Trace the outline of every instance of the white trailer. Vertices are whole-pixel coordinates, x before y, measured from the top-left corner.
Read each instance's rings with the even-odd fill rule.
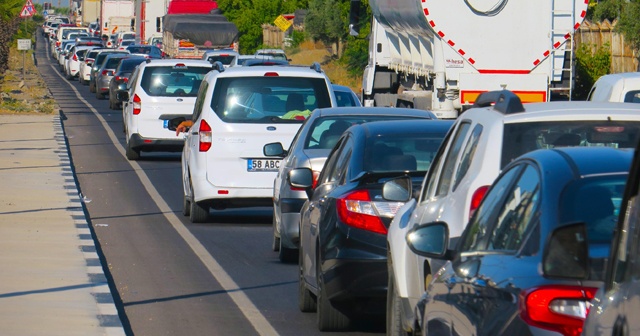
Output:
[[[134,21],[135,21],[134,0],[101,0],[100,22],[102,35],[111,35],[121,31],[133,31],[135,26]]]
[[[136,39],[141,43],[145,43],[151,37],[155,36],[162,37],[162,17],[167,14],[167,11],[169,0],[142,0],[136,2],[136,9],[135,30],[137,34]]]
[[[369,0],[373,16],[369,49],[369,61],[364,73],[362,99],[365,106],[406,106],[431,110],[441,118],[453,118],[473,104],[480,93],[504,88],[515,92],[523,102],[549,101],[552,95],[570,96],[573,77],[573,51],[571,38],[586,16],[588,0],[539,0],[535,1],[507,0]]]
[[[81,9],[82,24],[86,26],[92,23],[97,22],[100,14],[101,3],[100,0],[82,0],[81,5]]]

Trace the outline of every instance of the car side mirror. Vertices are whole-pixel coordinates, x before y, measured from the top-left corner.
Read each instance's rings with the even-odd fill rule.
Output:
[[[307,168],[297,168],[290,171],[287,176],[287,181],[292,187],[297,188],[304,189],[307,194],[308,198],[311,198],[313,191],[313,173],[311,169]]]
[[[271,143],[264,145],[263,150],[263,155],[268,156],[285,157],[287,153],[284,149],[281,143],[277,142],[278,143]]]
[[[440,259],[450,259],[451,253],[448,253],[449,231],[447,223],[439,221],[419,225],[407,232],[406,241],[409,248],[416,254],[426,257]]]
[[[129,97],[129,95],[128,91],[124,90],[120,90],[116,91],[116,100],[120,102],[124,102],[128,101]]]
[[[410,176],[404,176],[395,178],[384,183],[382,187],[382,196],[385,200],[399,202],[406,202],[410,200],[412,195],[412,182]]]
[[[587,279],[589,272],[589,257],[586,227],[586,223],[575,223],[556,228],[551,234],[546,244],[542,260],[543,272],[546,277],[572,279]]]

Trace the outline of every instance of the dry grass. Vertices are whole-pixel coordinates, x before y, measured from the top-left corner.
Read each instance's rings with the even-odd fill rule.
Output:
[[[33,61],[32,55],[33,51],[29,49],[24,58],[24,82],[23,79],[23,52],[13,47],[10,51],[9,68],[5,73],[0,76],[0,114],[53,114],[56,109],[55,105],[55,101],[51,96],[46,84],[40,75]]]
[[[305,41],[297,48],[292,50],[288,50],[289,57],[292,59],[291,63],[294,64],[310,65],[314,62],[319,62],[322,66],[322,68],[333,83],[347,86],[357,93],[361,91],[362,80],[362,76],[354,77],[349,74],[344,66],[338,64],[337,59],[331,57],[331,53],[329,51],[322,43],[318,42],[314,43],[310,41]]]

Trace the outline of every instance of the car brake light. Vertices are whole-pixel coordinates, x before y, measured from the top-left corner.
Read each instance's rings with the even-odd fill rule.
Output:
[[[201,120],[199,130],[199,151],[202,152],[206,152],[211,148],[212,142],[212,130],[210,126],[205,120]]]
[[[133,101],[133,114],[135,115],[139,115],[141,111],[141,101],[140,97],[136,94],[134,94]]]
[[[337,210],[339,219],[347,225],[364,230],[382,234],[387,234],[387,230],[380,217],[393,217],[397,211],[404,203],[398,202],[372,202],[370,195],[368,190],[356,190],[337,200]]]
[[[72,58],[73,61],[78,61],[77,55],[75,53]]]
[[[280,75],[276,72],[268,72],[263,75],[266,77],[277,77]]]
[[[469,216],[469,220],[471,218],[479,206],[490,186],[486,185],[487,186],[482,186],[477,189],[473,194],[471,200]]]
[[[590,308],[589,301],[593,299],[598,288],[574,286],[548,285],[521,291],[520,297],[520,316],[529,325],[561,333],[565,336],[579,336],[582,332],[584,321]]]
[[[60,41],[56,41],[56,47],[58,47],[62,44],[61,43]]]

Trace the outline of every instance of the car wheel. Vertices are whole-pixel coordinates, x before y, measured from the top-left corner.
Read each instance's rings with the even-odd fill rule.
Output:
[[[283,240],[279,239],[279,260],[284,263],[291,263],[297,260],[299,250],[297,249],[293,249],[282,246],[282,241]]]
[[[128,160],[136,160],[140,159],[140,151],[132,148],[130,143],[131,142],[127,141],[126,146],[126,156]]]
[[[310,291],[306,287],[304,278],[303,274],[302,257],[302,253],[299,253],[299,275],[298,302],[299,310],[302,312],[315,312],[317,307],[316,299]]]
[[[97,99],[103,100],[105,97],[105,95],[103,93],[99,92],[97,88],[96,87],[96,91],[95,95]]]
[[[317,323],[319,331],[341,331],[350,327],[350,318],[342,312],[336,309],[325,294],[324,295],[325,290],[319,268],[316,273],[318,285],[318,293],[316,301],[317,305]],[[318,260],[316,265],[320,265]]]
[[[277,230],[276,223],[275,211],[274,209],[272,220],[273,233],[272,250],[275,251],[279,251],[280,247],[280,239],[276,234]]]
[[[186,194],[184,193],[183,192],[183,197],[182,214],[185,216],[190,216],[190,202]]]
[[[386,334],[389,336],[407,336],[409,334],[403,330],[401,319],[401,303],[400,298],[395,289],[395,283],[393,273],[393,267],[388,256],[388,287],[387,294],[386,317]]]
[[[189,216],[191,223],[202,223],[206,222],[209,216],[209,207],[204,207],[198,204],[192,200],[190,202],[190,208],[189,212],[190,212]],[[191,194],[193,195],[193,187],[190,181]]]

